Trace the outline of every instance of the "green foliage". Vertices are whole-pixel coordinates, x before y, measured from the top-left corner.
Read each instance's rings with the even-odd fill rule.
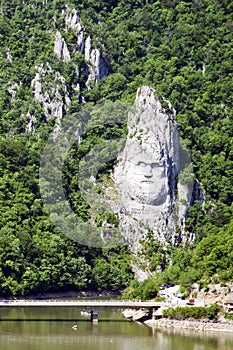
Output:
[[[58,233],[51,223],[45,212],[39,193],[38,178],[38,169],[43,142],[29,139],[27,135],[23,134],[16,137],[0,138],[0,152],[1,158],[0,171],[1,175],[0,186],[1,190],[0,201],[1,208],[0,217],[0,279],[1,283],[0,290],[0,295],[22,295],[41,292],[75,289],[107,289],[116,291],[125,287],[132,278],[129,256],[127,249],[123,247],[107,253],[100,250],[88,250]],[[106,213],[106,221],[117,224],[115,216],[111,213]],[[80,200],[79,212],[85,217],[86,209],[85,204]],[[107,264],[102,264],[103,260]]]
[[[218,315],[218,314],[221,310],[221,308],[218,304],[213,304],[213,305],[206,307],[194,307],[196,306],[188,307],[184,307],[170,308],[163,311],[163,316],[169,318],[179,320],[183,320],[193,318],[191,319],[199,320],[204,319],[213,320],[217,319]]]
[[[209,227],[208,235],[191,247],[187,247],[187,249],[176,249],[173,251],[172,264],[169,268],[162,273],[162,280],[179,283],[183,287],[188,288],[192,283],[197,282],[201,284],[213,281],[216,283],[231,281],[232,279],[233,266],[232,261],[232,252],[233,248],[232,243],[233,225],[233,221],[231,220],[230,224],[224,226],[223,228],[219,230],[215,227]]]
[[[149,278],[141,282],[134,280],[131,282],[130,286],[125,289],[123,294],[122,297],[124,299],[128,299],[133,300],[131,299],[142,300],[148,300],[152,299],[156,297],[159,290],[159,288],[157,282],[154,278]]]
[[[116,291],[123,290],[129,283],[133,278],[133,276],[130,264],[130,257],[125,245],[115,251],[110,250],[105,248],[103,252],[103,257],[97,258],[94,265],[93,274],[95,277],[96,288],[99,290],[111,290]]]
[[[154,299],[154,301],[161,302],[165,302],[165,297],[161,296],[156,296]]]
[[[233,320],[233,314],[231,313],[225,313],[224,315],[224,319],[225,318],[228,320]]]

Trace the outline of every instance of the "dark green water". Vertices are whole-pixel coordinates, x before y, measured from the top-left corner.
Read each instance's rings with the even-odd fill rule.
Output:
[[[191,332],[179,333],[175,332],[163,332],[158,330],[154,330],[144,325],[132,323],[124,320],[119,311],[114,311],[100,312],[100,320],[97,326],[88,321],[88,317],[82,317],[79,310],[72,308],[14,308],[8,309],[4,308],[0,310],[0,350],[110,350],[233,350],[233,334],[223,333],[219,334]],[[77,324],[77,331],[72,328],[73,324]]]

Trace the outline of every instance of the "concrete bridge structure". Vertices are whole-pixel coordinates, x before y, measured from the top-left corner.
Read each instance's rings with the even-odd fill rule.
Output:
[[[72,307],[77,308],[81,310],[90,312],[92,322],[98,322],[98,310],[113,309],[136,309],[134,310],[143,309],[147,309],[151,315],[159,308],[168,305],[164,302],[146,301],[129,301],[107,300],[46,300],[0,300],[0,308],[3,307],[7,308],[12,307]]]

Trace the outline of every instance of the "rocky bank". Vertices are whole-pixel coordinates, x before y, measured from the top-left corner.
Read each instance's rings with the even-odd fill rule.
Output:
[[[204,331],[225,332],[233,332],[233,321],[228,321],[212,322],[189,320],[185,320],[181,321],[177,320],[170,320],[165,318],[163,319],[152,320],[147,320],[143,323],[149,326],[154,328],[167,329],[175,329],[182,330],[186,329],[187,330]]]

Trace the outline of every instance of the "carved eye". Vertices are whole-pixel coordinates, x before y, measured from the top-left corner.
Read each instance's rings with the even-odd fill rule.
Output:
[[[140,161],[136,164],[139,166],[144,167],[148,165],[144,162],[142,161]]]

